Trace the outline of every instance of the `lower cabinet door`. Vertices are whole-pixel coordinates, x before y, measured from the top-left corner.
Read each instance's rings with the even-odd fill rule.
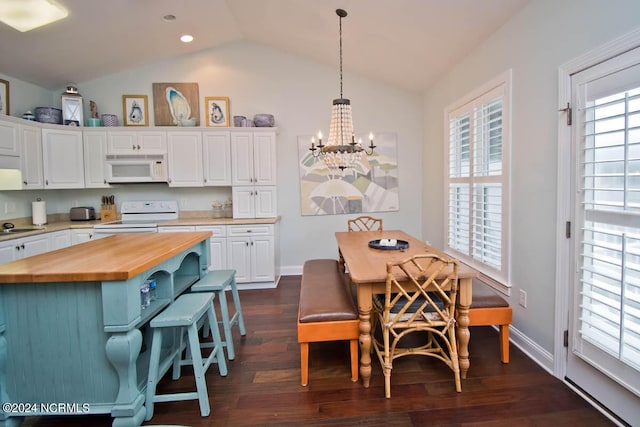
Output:
[[[237,283],[244,283],[251,282],[251,252],[250,247],[251,239],[248,237],[236,237],[232,238],[227,238],[228,252],[228,267],[236,270],[235,278]]]
[[[251,250],[251,258],[252,281],[259,282],[264,282],[273,281],[275,276],[274,253],[274,240],[273,236],[257,236],[252,238],[250,246]]]

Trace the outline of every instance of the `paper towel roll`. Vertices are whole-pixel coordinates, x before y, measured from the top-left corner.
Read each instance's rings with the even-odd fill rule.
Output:
[[[46,201],[33,201],[32,204],[32,219],[33,225],[37,225],[37,226],[46,224],[47,222],[46,205]]]

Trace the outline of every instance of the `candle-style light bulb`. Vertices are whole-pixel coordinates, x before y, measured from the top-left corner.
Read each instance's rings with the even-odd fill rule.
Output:
[[[311,148],[313,149],[315,146],[315,137],[312,137],[311,140]]]
[[[373,141],[373,134],[374,133],[370,132],[369,137],[371,144]]]
[[[318,133],[318,140],[321,141],[322,137],[322,133],[320,130]]]

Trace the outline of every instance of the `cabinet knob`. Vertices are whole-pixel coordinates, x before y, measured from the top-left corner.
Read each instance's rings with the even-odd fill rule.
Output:
[[[48,180],[49,179],[45,180],[45,185],[49,185]]]
[[[132,146],[133,151],[134,150],[136,149],[136,145],[134,143]]]
[[[137,145],[137,149],[140,150],[141,149],[140,145]]]
[[[20,247],[23,251],[25,249],[25,245],[23,244],[21,244]]]
[[[27,181],[23,181],[23,185],[27,185]]]
[[[20,246],[18,245],[14,247],[16,248],[15,249],[19,251],[20,250]]]

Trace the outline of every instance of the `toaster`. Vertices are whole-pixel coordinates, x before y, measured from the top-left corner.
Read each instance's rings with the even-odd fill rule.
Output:
[[[95,215],[95,211],[93,207],[73,207],[70,211],[70,221],[84,221],[95,220],[96,216]]]

